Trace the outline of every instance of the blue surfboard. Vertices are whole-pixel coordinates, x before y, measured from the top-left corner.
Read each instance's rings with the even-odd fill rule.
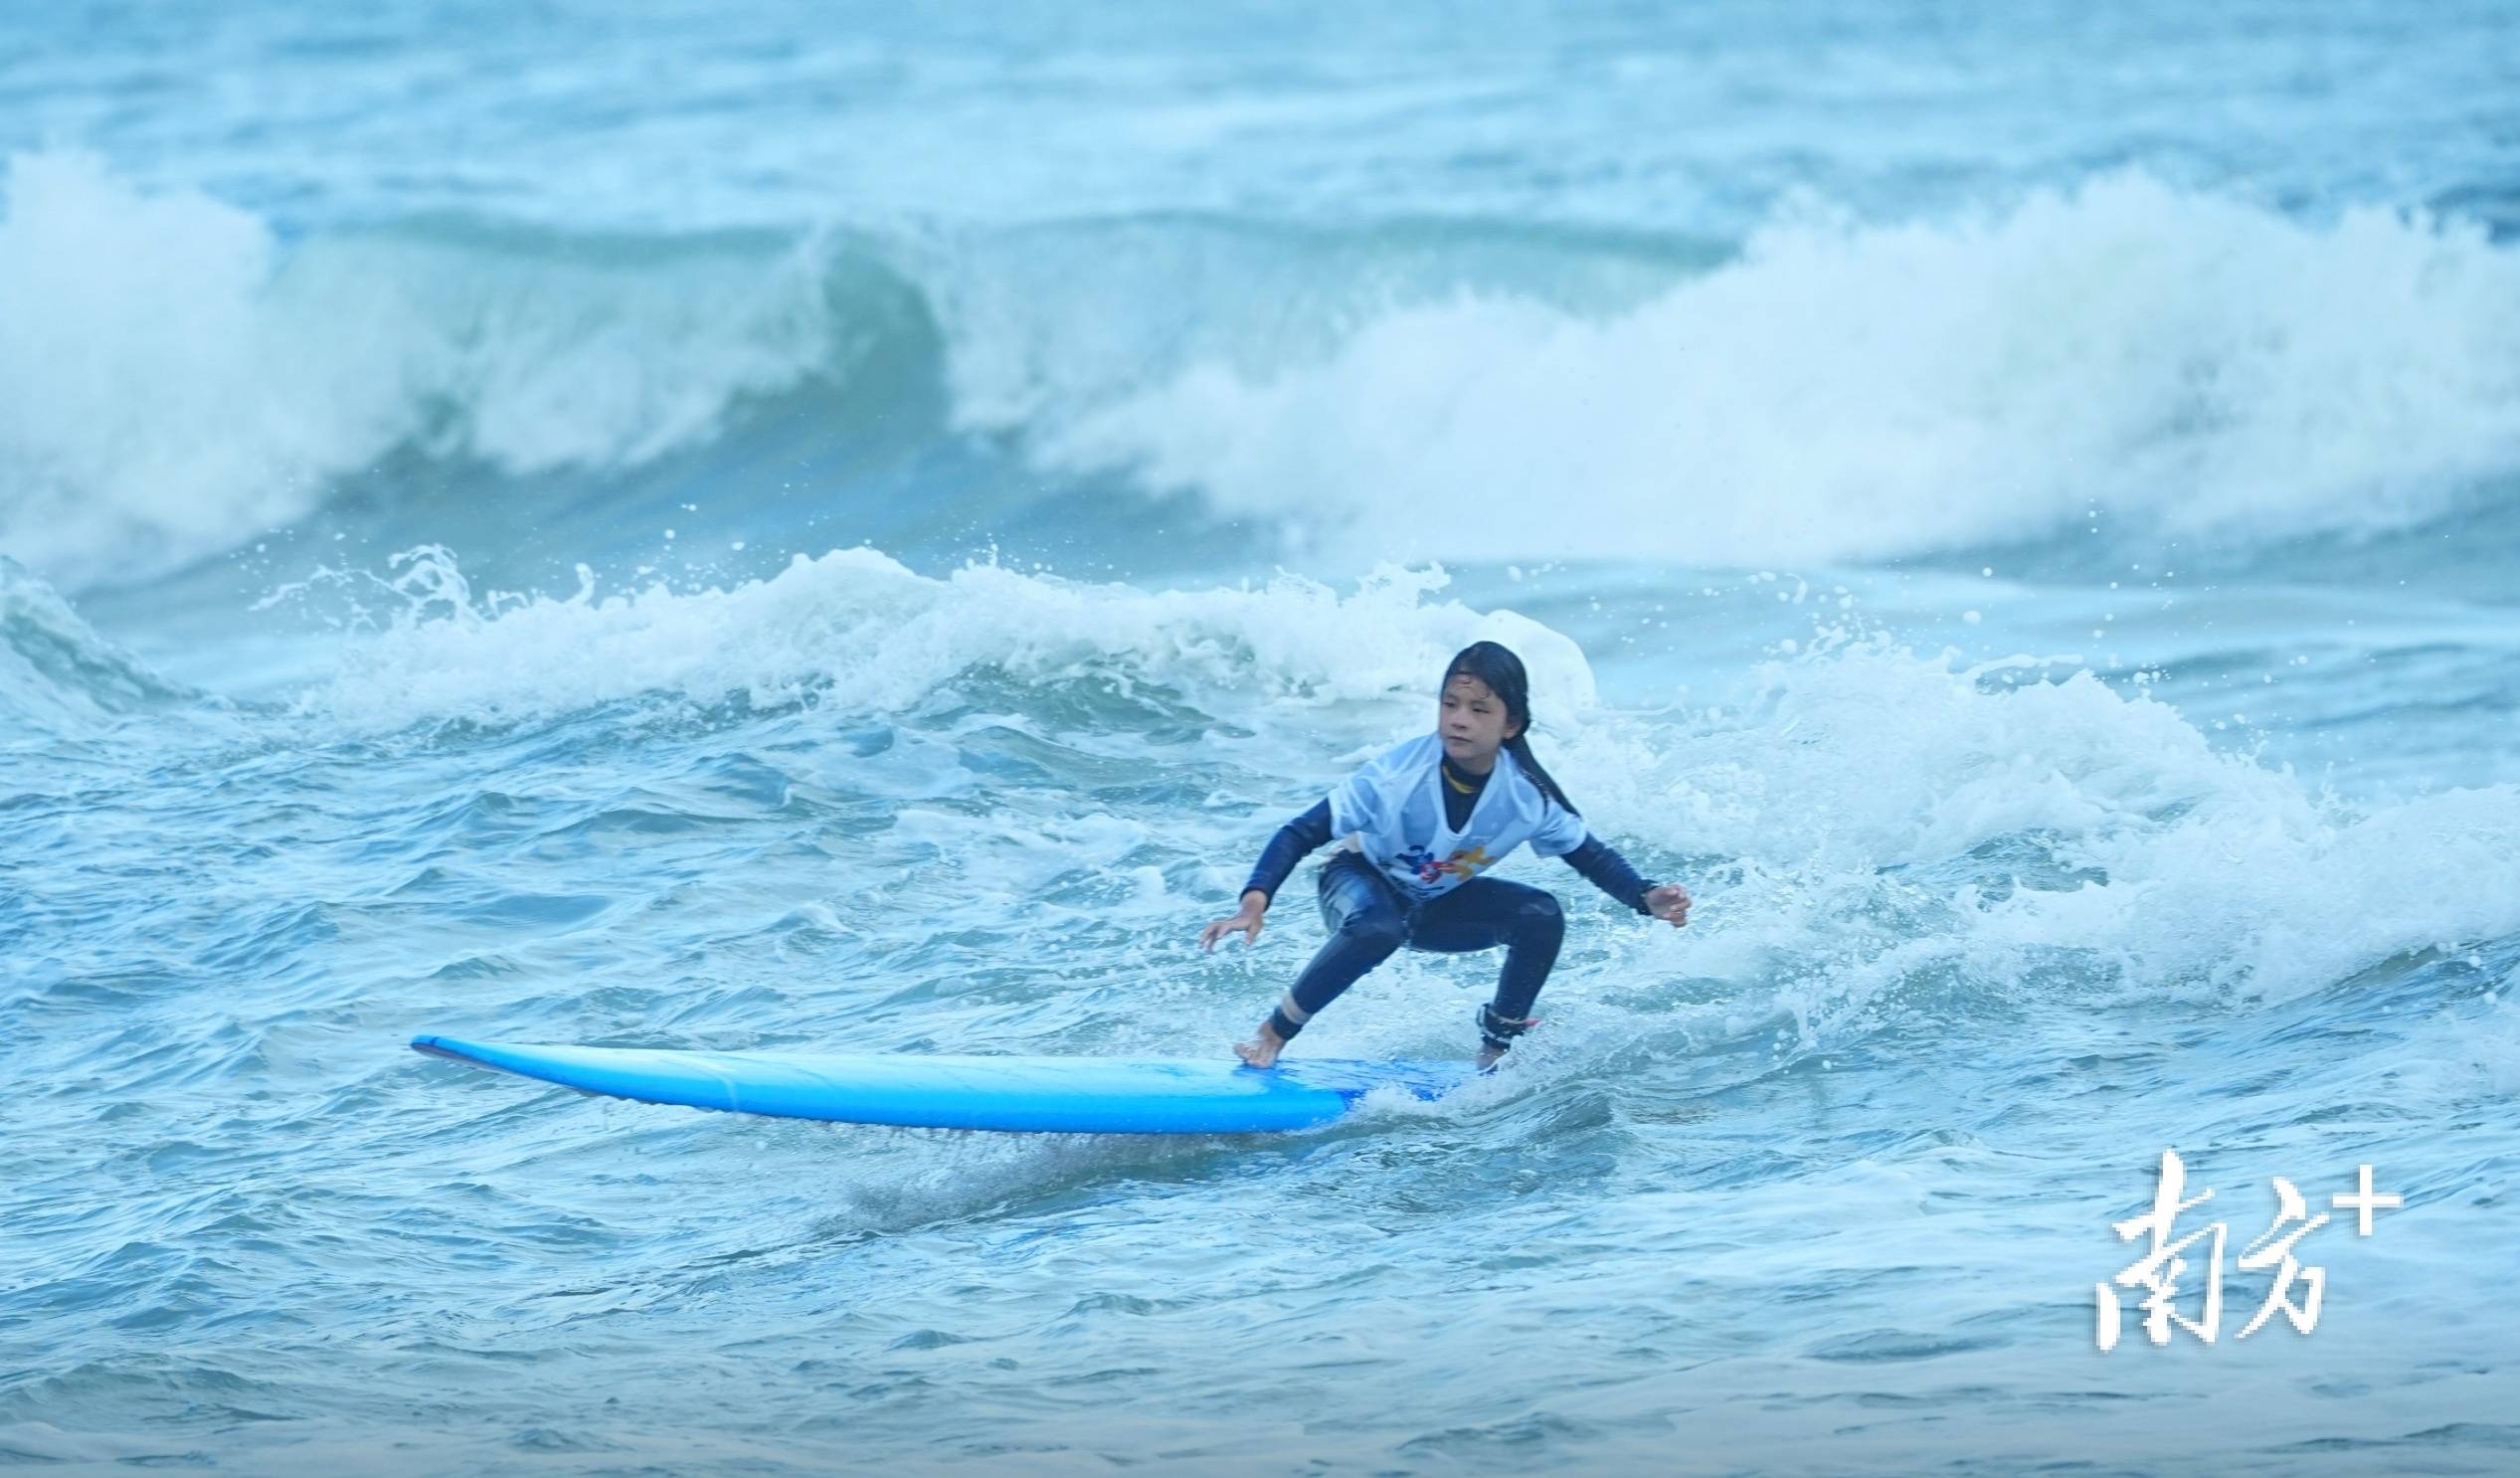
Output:
[[[425,1033],[410,1043],[420,1052],[485,1066],[591,1093],[645,1102],[794,1118],[898,1126],[1038,1132],[1222,1133],[1300,1129],[1338,1118],[1375,1088],[1395,1088],[1430,1101],[1475,1075],[1469,1061],[1300,1060],[1261,1069],[1230,1061],[1071,1057],[669,1050],[473,1042]]]

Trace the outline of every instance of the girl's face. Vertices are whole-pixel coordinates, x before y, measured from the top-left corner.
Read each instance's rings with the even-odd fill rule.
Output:
[[[1486,770],[1504,741],[1519,731],[1521,725],[1511,722],[1504,702],[1480,679],[1465,673],[1453,675],[1440,696],[1438,730],[1447,757],[1475,772]]]

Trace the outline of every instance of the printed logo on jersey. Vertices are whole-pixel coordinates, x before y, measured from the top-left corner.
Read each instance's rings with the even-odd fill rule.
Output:
[[[1414,845],[1394,857],[1394,865],[1407,868],[1420,882],[1433,884],[1448,874],[1466,879],[1494,861],[1484,845],[1454,851],[1448,859],[1438,860],[1425,845]]]

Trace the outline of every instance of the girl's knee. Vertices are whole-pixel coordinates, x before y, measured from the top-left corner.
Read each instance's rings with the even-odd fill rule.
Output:
[[[1526,932],[1536,935],[1562,934],[1564,924],[1562,908],[1553,894],[1536,890],[1523,901],[1518,911],[1518,921]]]

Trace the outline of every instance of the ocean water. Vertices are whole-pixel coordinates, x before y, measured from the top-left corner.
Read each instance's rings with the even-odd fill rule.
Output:
[[[2520,1463],[2520,1350],[2502,1308],[2520,1270],[2520,11],[2504,4],[1154,7],[237,4],[16,6],[0,19],[0,1467],[82,1473],[2507,1473]],[[1490,637],[1531,665],[1538,750],[1604,837],[1699,900],[1683,932],[1626,915],[1554,861],[1506,865],[1567,902],[1568,946],[1507,1070],[1451,1099],[1277,1137],[997,1136],[793,1123],[600,1101],[414,1055],[410,1035],[671,1046],[1222,1056],[1318,944],[1304,872],[1255,948],[1194,949],[1271,831],[1378,745],[1427,726],[1444,658]],[[2134,1262],[2166,1150],[2227,1232],[2219,1338],[2096,1340],[2095,1288]],[[1467,1056],[1496,958],[1401,955],[1342,999],[1294,1049],[1323,1056]],[[2324,1299],[2308,1332],[2257,1317],[2276,1275],[2237,1261],[2279,1217],[2279,1177],[2325,1221],[2292,1246]],[[2201,1320],[2209,1243],[2193,1242],[2177,1310]],[[2336,1207],[2366,1164],[2396,1208]]]

